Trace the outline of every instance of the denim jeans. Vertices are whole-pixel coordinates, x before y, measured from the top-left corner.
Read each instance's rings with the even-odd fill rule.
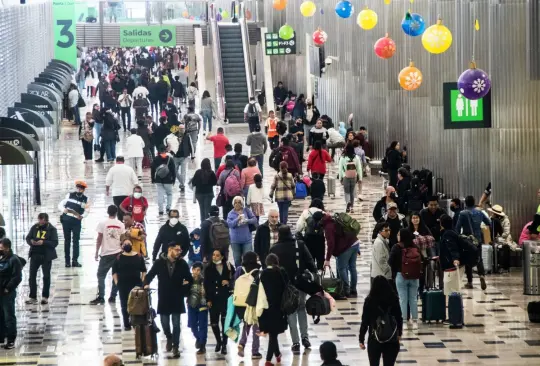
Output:
[[[345,288],[346,293],[348,294],[352,291],[356,291],[357,279],[356,261],[357,257],[358,249],[358,244],[355,244],[348,249],[336,258],[336,263],[338,275],[340,279],[344,282]],[[350,271],[350,277],[348,276]]]
[[[71,108],[73,114],[74,122],[79,125],[81,124],[80,111],[78,105],[76,106]]]
[[[65,260],[66,263],[70,263],[70,260],[73,259],[73,262],[77,262],[79,255],[79,245],[81,229],[81,221],[75,218],[66,215],[62,215],[62,224],[65,242],[64,246]],[[73,238],[73,257],[71,257],[71,248],[72,236]]]
[[[350,178],[344,177],[343,179],[344,195],[346,204],[351,204],[351,206],[354,204],[356,191],[356,178]]]
[[[37,257],[31,257],[30,260],[29,281],[29,285],[30,291],[29,297],[33,299],[37,299],[37,276],[40,266],[42,270],[43,280],[42,298],[49,298],[49,293],[51,281],[51,275],[52,261],[50,260],[46,261],[41,258]]]
[[[251,240],[247,242],[235,243],[231,243],[232,248],[233,252],[233,256],[235,264],[235,267],[241,266],[242,260],[243,255],[248,252],[253,251],[253,247],[252,242]]]
[[[258,353],[260,345],[260,342],[259,337],[257,334],[259,331],[258,324],[250,325],[244,322],[242,333],[239,343],[239,345],[243,345],[244,349],[251,329],[253,338],[252,347],[252,354]]]
[[[172,338],[173,347],[178,347],[180,340],[180,333],[181,329],[180,324],[181,324],[180,313],[175,313],[171,314],[160,314],[160,320],[164,333],[168,339]],[[171,330],[171,321],[172,323],[172,333]]]
[[[419,284],[419,279],[405,279],[399,271],[396,276],[396,282],[397,290],[399,297],[400,305],[402,314],[404,315],[404,319],[406,319],[407,309],[408,305],[410,309],[411,319],[416,320],[418,319],[417,295]]]
[[[199,204],[200,210],[200,215],[201,223],[209,217],[209,214],[212,201],[214,197],[214,193],[211,193],[207,194],[196,194],[196,198]]]
[[[128,132],[131,128],[131,107],[121,107],[121,116],[123,124],[123,128],[125,132],[126,128],[127,127]],[[127,126],[126,123],[126,115],[127,117]]]
[[[295,344],[300,343],[300,339],[298,330],[300,329],[300,334],[301,338],[308,338],[308,326],[307,315],[305,306],[306,302],[306,294],[302,292],[299,292],[299,306],[296,312],[288,316],[288,319],[287,319],[290,331],[292,343]]]
[[[16,292],[17,291],[13,290],[6,294],[5,293],[0,296],[0,303],[1,307],[0,316],[0,339],[7,338],[8,342],[10,341],[14,342],[17,336],[17,320],[16,316],[15,307]]]
[[[111,255],[101,256],[98,266],[97,274],[98,282],[98,297],[103,298],[105,297],[105,280],[110,269],[111,270],[117,258],[118,254],[113,254]],[[112,280],[112,286],[110,296],[115,298],[119,290],[115,284]]]
[[[78,82],[78,87],[80,93],[84,92],[85,88],[85,79],[82,80]]]
[[[202,310],[188,306],[188,326],[191,330],[195,339],[198,343],[202,345],[206,345],[207,340],[208,328],[208,310]]]
[[[261,173],[261,176],[265,176],[263,174],[264,156],[262,153],[261,155],[251,156],[254,157],[256,159],[258,166],[259,169]]]
[[[101,123],[97,123],[97,121],[94,125],[94,144],[98,145],[100,144],[100,140],[101,132],[103,124]]]
[[[186,158],[182,157],[178,158],[174,157],[176,158],[173,158],[176,168],[176,176],[178,180],[180,188],[185,186],[186,168]]]
[[[116,141],[114,140],[107,140],[101,142],[104,144],[105,150],[107,156],[107,160],[110,161],[114,161],[116,158]]]
[[[278,201],[277,203],[279,212],[280,222],[282,224],[287,224],[289,208],[291,204],[291,201]]]
[[[201,110],[201,114],[203,121],[203,130],[206,130],[207,122],[208,124],[208,130],[211,131],[212,129],[212,110]]]
[[[158,198],[158,211],[160,212],[164,212],[164,208],[168,211],[170,210],[172,203],[172,184],[170,184],[156,183],[157,192]],[[166,207],[165,204],[165,197],[166,199]]]
[[[194,157],[196,152],[196,148],[198,140],[198,137],[199,131],[192,131],[188,133],[190,137],[192,144],[193,150],[191,154],[192,157]]]

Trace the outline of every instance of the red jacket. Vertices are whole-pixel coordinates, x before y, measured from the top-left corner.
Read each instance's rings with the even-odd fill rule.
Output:
[[[327,169],[326,162],[331,162],[332,160],[331,156],[326,150],[322,149],[320,155],[318,150],[312,150],[309,155],[308,159],[307,170],[313,173],[326,174]]]
[[[325,235],[327,243],[327,248],[325,261],[329,261],[332,255],[336,257],[342,254],[356,243],[358,239],[354,234],[346,233],[339,227],[334,220],[330,215],[326,214],[322,220],[322,223],[325,231]]]

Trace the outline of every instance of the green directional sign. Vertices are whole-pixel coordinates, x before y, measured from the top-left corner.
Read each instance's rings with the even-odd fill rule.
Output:
[[[76,28],[75,13],[75,1],[71,0],[53,0],[53,13],[54,43],[54,58],[67,62],[75,68],[77,68]]]
[[[163,46],[172,47],[176,46],[176,26],[148,26],[143,25],[139,26],[120,26],[120,46],[123,47],[150,46]]]
[[[491,92],[487,94],[484,98],[476,100],[470,100],[464,97],[459,91],[457,87],[457,83],[444,83],[443,87],[444,123],[444,129],[451,129],[476,128],[487,128],[491,127]]]

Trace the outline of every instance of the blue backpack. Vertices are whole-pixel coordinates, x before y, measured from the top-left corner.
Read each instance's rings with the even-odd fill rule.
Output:
[[[306,198],[308,194],[307,190],[307,186],[303,182],[299,181],[297,182],[296,183],[296,191],[295,198],[302,199]]]

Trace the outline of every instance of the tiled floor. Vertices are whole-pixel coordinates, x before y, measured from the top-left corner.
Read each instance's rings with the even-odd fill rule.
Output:
[[[97,222],[106,216],[106,206],[112,203],[112,198],[105,196],[104,182],[108,164],[83,164],[82,148],[74,129],[66,127],[54,148],[54,163],[49,165],[46,182],[43,187],[43,206],[31,211],[34,217],[39,212],[48,212],[54,224],[57,224],[57,202],[73,188],[74,179],[85,178],[89,184],[88,193],[92,201],[92,209],[89,217],[84,220],[81,244],[81,257],[84,268],[78,269],[65,269],[61,259],[54,262],[51,301],[49,306],[28,306],[24,304],[28,291],[26,274],[17,299],[19,334],[16,350],[10,351],[0,350],[0,365],[99,365],[102,355],[112,353],[122,354],[126,365],[238,365],[242,362],[236,355],[235,346],[229,341],[229,356],[225,357],[211,352],[214,341],[210,334],[207,356],[196,356],[193,337],[186,325],[186,318],[182,316],[182,356],[180,360],[171,359],[163,351],[156,360],[149,359],[135,360],[133,332],[122,331],[118,304],[92,307],[87,303],[95,296],[97,284],[96,274],[97,264],[93,259]],[[467,326],[461,330],[451,330],[439,324],[421,325],[418,333],[406,332],[403,337],[398,364],[434,365],[438,363],[482,364],[491,365],[540,365],[540,326],[529,323],[524,309],[531,298],[522,295],[521,270],[515,269],[511,274],[488,277],[488,291],[481,291],[476,280],[474,289],[465,291],[465,313]],[[338,302],[336,311],[322,320],[318,325],[310,324],[310,333],[314,350],[295,357],[290,352],[290,339],[287,333],[280,336],[284,359],[282,365],[320,365],[317,347],[324,340],[331,340],[337,343],[341,362],[347,365],[367,365],[367,353],[359,349],[357,339],[362,304],[369,288],[370,243],[367,239],[373,228],[371,213],[373,205],[381,196],[381,182],[376,178],[369,178],[364,185],[364,201],[356,210],[355,216],[362,222],[362,255],[357,263],[359,272],[358,299]],[[191,230],[199,223],[199,212],[197,204],[192,203],[192,194],[188,189],[184,195],[174,191],[174,206],[180,210],[182,222]],[[164,219],[158,218],[154,191],[147,170],[142,182],[146,197],[150,198],[151,206],[148,212],[150,243]],[[200,141],[198,147],[200,155],[195,162],[188,164],[188,176],[192,176],[202,157],[211,157],[212,149],[211,144]],[[225,131],[232,143],[245,143],[246,128],[228,126]],[[342,190],[338,187],[338,196],[325,202],[330,211],[342,210],[344,205]],[[294,201],[289,220],[294,223],[302,209],[308,206],[309,201]],[[19,221],[20,228],[29,229],[32,220],[26,217]],[[17,248],[19,254],[26,256],[26,245],[18,239]],[[247,355],[244,365],[263,365],[264,361],[252,362]],[[268,190],[273,174],[267,174],[264,181]],[[60,259],[63,254],[63,239],[58,249]],[[263,339],[261,350],[265,352],[267,341]],[[23,230],[19,230],[17,237],[24,235]],[[268,200],[266,209],[273,205]],[[270,173],[270,169],[266,164],[265,171]]]

